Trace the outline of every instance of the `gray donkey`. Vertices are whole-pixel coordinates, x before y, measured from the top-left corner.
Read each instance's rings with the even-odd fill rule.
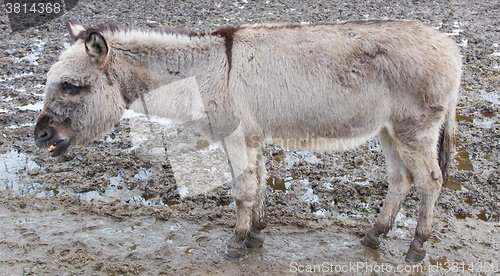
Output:
[[[370,20],[321,24],[261,24],[226,27],[209,34],[181,31],[145,31],[107,26],[87,28],[67,22],[73,44],[50,69],[47,77],[45,104],[34,130],[36,146],[48,149],[54,157],[63,154],[69,146],[86,143],[111,129],[120,119],[127,107],[147,113],[185,121],[197,121],[209,138],[222,142],[233,176],[232,194],[235,198],[237,219],[234,236],[226,244],[226,257],[231,258],[242,256],[248,248],[262,246],[263,240],[260,231],[266,227],[265,214],[266,171],[262,150],[263,143],[269,141],[289,147],[313,150],[340,150],[357,146],[371,137],[378,135],[388,168],[389,189],[382,210],[375,224],[362,240],[362,244],[376,249],[381,242],[380,236],[390,230],[404,199],[414,181],[420,198],[418,225],[405,260],[417,263],[425,258],[423,243],[431,236],[433,211],[449,166],[454,136],[455,115],[461,72],[461,57],[456,43],[443,34],[418,22],[400,20]],[[186,80],[196,84],[196,89],[185,89]]]

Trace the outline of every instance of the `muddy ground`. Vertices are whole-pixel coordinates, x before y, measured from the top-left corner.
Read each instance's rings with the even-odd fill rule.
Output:
[[[397,222],[378,251],[364,248],[359,241],[379,213],[387,186],[383,156],[375,139],[356,150],[333,154],[289,151],[270,145],[265,149],[270,176],[268,194],[269,224],[264,233],[266,240],[262,249],[249,251],[243,259],[228,261],[220,254],[236,220],[228,182],[198,194],[179,189],[169,148],[175,141],[164,142],[173,136],[161,131],[162,125],[139,117],[125,117],[109,134],[87,146],[73,148],[64,156],[52,159],[46,152],[35,147],[32,134],[36,116],[43,100],[43,90],[47,71],[70,42],[63,24],[68,18],[88,26],[108,20],[142,28],[183,27],[198,31],[211,31],[223,25],[256,22],[315,22],[388,17],[420,20],[450,35],[462,48],[464,69],[459,105],[456,153],[450,181],[443,189],[436,207],[433,235],[426,244],[427,256],[421,267],[405,267],[404,275],[420,275],[469,274],[498,274],[500,255],[500,142],[500,4],[496,1],[244,1],[82,1],[64,16],[41,26],[12,34],[7,16],[2,12],[0,19],[0,95],[0,275],[7,275],[250,275],[281,275],[300,272],[356,274],[396,275],[397,265],[406,265],[404,258],[415,228],[418,202],[415,191],[411,192],[397,218]],[[201,140],[195,140],[194,149],[206,155],[218,152]],[[137,126],[141,121],[157,130],[145,135]]]

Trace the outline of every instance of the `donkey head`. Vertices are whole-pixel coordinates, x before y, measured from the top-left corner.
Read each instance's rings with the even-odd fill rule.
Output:
[[[120,119],[125,109],[125,101],[115,80],[111,78],[108,68],[112,61],[112,57],[108,43],[102,33],[94,29],[86,29],[81,26],[68,23],[68,27],[73,43],[71,47],[62,54],[57,62],[51,68],[48,73],[46,86],[44,107],[38,119],[34,132],[35,142],[38,147],[47,149],[52,152],[52,156],[58,156],[67,150],[69,146],[86,143],[112,128]]]

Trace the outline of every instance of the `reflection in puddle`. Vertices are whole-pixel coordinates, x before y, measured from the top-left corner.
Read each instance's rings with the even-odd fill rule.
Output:
[[[456,116],[456,120],[461,121],[465,121],[471,123],[475,122],[474,121],[473,118],[467,115],[464,115],[460,114],[457,112]]]
[[[281,178],[273,175],[270,175],[267,180],[267,185],[271,187],[274,191],[281,191],[286,193],[288,189],[295,179],[296,180],[301,180],[298,176],[294,175],[285,178]]]
[[[210,145],[208,141],[204,140],[197,140],[195,147],[195,149],[200,151],[203,150],[209,149],[209,147]]]
[[[267,180],[267,185],[271,187],[274,191],[278,191],[279,190],[285,192],[286,192],[285,182],[284,179],[277,177],[273,175],[270,175]]]
[[[490,128],[496,124],[500,124],[498,119],[495,113],[489,110],[475,111],[468,111],[464,110],[463,104],[459,103],[456,114],[456,120],[471,123],[476,127],[485,128]],[[473,87],[464,87],[464,91],[477,91],[480,97],[487,101],[491,102],[494,104],[500,104],[500,98],[497,93],[492,92],[495,90],[483,90],[479,88]],[[471,102],[468,100],[462,100],[464,101]]]
[[[474,169],[470,159],[469,154],[466,149],[462,143],[462,142],[457,140],[455,144],[457,152],[455,159],[458,163],[455,167],[459,170],[471,171],[474,171]]]
[[[122,182],[124,177],[123,174],[119,174],[119,175],[109,178],[109,185],[106,189],[103,194],[97,191],[93,190],[87,192],[81,193],[72,193],[78,196],[82,199],[90,200],[93,199],[104,200],[112,198],[122,200],[126,203],[136,203],[150,206],[159,205],[166,205],[163,201],[159,200],[156,195],[153,196],[144,194],[141,190],[131,190],[127,189],[120,185]],[[139,180],[146,180],[151,178],[154,174],[148,169],[144,168],[140,168],[138,172],[134,175],[134,179]]]
[[[481,210],[477,215],[468,214],[460,213],[454,213],[454,215],[457,219],[462,220],[467,219],[465,218],[480,220],[486,222],[500,222],[500,219],[498,215],[494,215],[489,212],[485,210]]]
[[[434,266],[436,266],[445,270],[448,270],[449,268],[449,264],[448,260],[446,256],[442,256],[442,257],[435,259],[434,259],[431,257],[429,257],[429,263]]]
[[[86,200],[95,199],[102,199],[106,198],[98,193],[100,192],[94,191],[88,191],[90,192],[80,193],[75,193],[75,195],[77,195],[82,199]]]
[[[208,233],[214,228],[210,226],[206,226],[202,228],[197,231],[200,232]]]
[[[488,111],[481,111],[480,114],[485,117],[488,118],[492,118],[496,117],[495,113]]]
[[[481,210],[479,214],[477,215],[477,219],[488,222],[500,222],[499,216],[497,215],[493,215],[489,212],[485,210]]]
[[[23,171],[28,172],[33,172],[40,169],[40,166],[33,161],[31,159],[26,153],[19,153],[13,150],[6,153],[0,155],[0,189],[7,190],[13,190],[15,194],[20,195],[24,195],[36,190],[41,184],[37,183],[22,183],[22,177],[19,173]]]
[[[109,185],[103,193],[94,190],[90,190],[80,193],[67,190],[59,186],[51,190],[42,190],[43,186],[41,183],[25,181],[26,174],[38,174],[40,169],[39,165],[33,161],[29,155],[25,153],[19,153],[15,151],[10,151],[0,155],[0,190],[10,190],[17,195],[26,195],[30,193],[36,193],[36,197],[53,196],[57,195],[61,192],[78,196],[84,200],[90,200],[95,199],[100,200],[115,199],[119,199],[128,203],[132,202],[151,206],[154,205],[166,205],[160,200],[155,200],[156,196],[145,196],[142,191],[136,190],[131,190],[123,189],[120,185],[123,180],[123,174],[109,178]],[[134,178],[138,180],[146,180],[153,176],[152,172],[144,168],[140,168]]]
[[[144,168],[140,168],[136,175],[135,174],[134,179],[145,180],[149,179],[153,174],[153,173],[148,170],[147,170]]]
[[[449,176],[448,180],[444,186],[446,188],[451,190],[460,191],[464,190],[466,191],[468,190],[461,181],[456,178],[453,176]]]

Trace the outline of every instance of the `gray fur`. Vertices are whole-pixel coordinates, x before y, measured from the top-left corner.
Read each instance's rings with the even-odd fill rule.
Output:
[[[415,236],[407,256],[408,261],[420,261],[425,255],[422,245],[431,235],[433,210],[442,185],[452,145],[461,69],[461,58],[457,45],[443,34],[418,22],[410,21],[379,20],[310,25],[262,24],[226,28],[207,35],[201,34],[110,29],[106,30],[87,29],[68,24],[74,45],[64,53],[48,73],[45,105],[35,131],[36,144],[44,148],[61,140],[68,145],[56,150],[53,155],[61,154],[69,145],[87,143],[110,129],[120,118],[126,106],[142,112],[143,105],[135,101],[143,96],[149,113],[186,121],[200,118],[199,114],[206,114],[209,135],[216,130],[228,156],[234,179],[232,192],[236,202],[237,220],[235,234],[227,245],[227,256],[237,257],[244,253],[246,246],[258,246],[263,241],[259,233],[265,226],[265,204],[266,172],[261,150],[264,142],[271,141],[290,147],[314,150],[339,150],[355,147],[375,135],[379,136],[388,167],[389,191],[379,218],[362,243],[376,248],[380,242],[379,236],[389,231],[412,182],[416,185],[420,199],[418,223]],[[194,78],[197,85],[196,93],[184,92],[180,85],[185,78]],[[76,95],[68,95],[64,81],[84,88]],[[195,104],[189,99],[196,99],[201,104]],[[438,163],[438,153],[443,167]],[[228,118],[226,125],[221,118]]]

